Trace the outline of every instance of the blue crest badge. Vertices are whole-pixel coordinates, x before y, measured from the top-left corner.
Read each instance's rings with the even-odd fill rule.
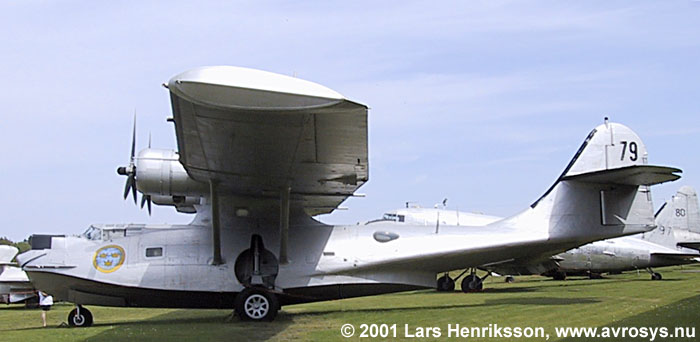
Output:
[[[125,259],[125,253],[123,248],[119,246],[115,245],[110,245],[101,248],[97,250],[94,257],[93,262],[94,267],[99,271],[105,273],[110,273],[116,271],[123,263]]]

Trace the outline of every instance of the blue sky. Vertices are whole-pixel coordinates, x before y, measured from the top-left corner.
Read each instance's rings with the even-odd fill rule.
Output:
[[[607,116],[634,129],[646,143],[651,164],[678,166],[685,171],[683,180],[653,188],[656,207],[683,185],[700,186],[700,91],[700,1],[582,1],[363,2],[244,2],[214,1],[121,2],[25,1],[0,3],[0,57],[2,69],[0,128],[3,223],[0,235],[20,240],[33,233],[79,233],[91,223],[187,222],[192,217],[178,214],[170,207],[155,208],[152,217],[121,197],[124,180],[114,170],[128,161],[133,111],[138,113],[138,146],[143,149],[151,132],[154,147],[176,148],[173,127],[164,120],[171,115],[168,92],[159,85],[182,71],[202,65],[236,65],[292,75],[328,86],[349,98],[369,105],[370,181],[359,191],[368,197],[350,199],[343,204],[350,209],[319,218],[328,223],[352,223],[376,217],[411,200],[428,207],[447,197],[451,208],[506,216],[521,210],[538,198],[555,180],[589,131]]]

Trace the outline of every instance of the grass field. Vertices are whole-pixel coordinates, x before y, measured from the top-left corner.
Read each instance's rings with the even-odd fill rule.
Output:
[[[230,318],[230,310],[186,310],[89,307],[95,318],[95,326],[88,328],[68,328],[58,327],[73,307],[68,304],[57,304],[49,313],[50,328],[41,328],[40,310],[14,305],[0,307],[0,341],[225,341],[377,341],[381,340],[446,341],[460,340],[479,341],[519,340],[504,338],[447,338],[447,324],[466,326],[487,326],[491,324],[514,327],[543,327],[553,340],[558,340],[554,328],[563,326],[580,327],[689,327],[700,330],[700,266],[659,269],[665,278],[661,281],[651,281],[646,272],[606,276],[605,279],[593,280],[578,278],[556,281],[541,277],[519,277],[514,284],[503,283],[503,278],[489,278],[485,284],[486,290],[480,293],[464,294],[460,292],[440,293],[429,290],[284,307],[274,322],[268,323],[241,322],[236,318]],[[397,338],[358,338],[362,323],[373,324],[397,324]],[[421,338],[405,338],[405,324],[414,335],[417,327],[439,327],[442,331],[441,337]],[[357,333],[351,338],[343,338],[339,328],[346,323],[354,324]],[[605,341],[649,341],[650,337],[644,338],[601,338]],[[681,338],[676,341],[699,341],[700,334],[699,330],[695,338]],[[564,341],[591,341],[584,338],[571,338]],[[518,339],[524,341],[545,340],[541,338],[526,339]],[[658,337],[654,341],[670,341],[675,339],[662,339]]]

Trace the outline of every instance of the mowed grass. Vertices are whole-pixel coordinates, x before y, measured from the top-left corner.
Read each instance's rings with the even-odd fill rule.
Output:
[[[487,279],[484,292],[467,294],[459,292],[439,293],[428,290],[291,306],[283,308],[274,322],[266,323],[241,322],[227,310],[198,310],[89,307],[95,318],[95,326],[88,328],[68,328],[58,327],[73,307],[68,304],[57,304],[48,314],[50,327],[41,328],[41,311],[37,309],[30,310],[18,305],[0,306],[0,341],[287,341],[370,341],[379,340],[444,341],[457,339],[447,337],[447,324],[470,327],[494,325],[515,327],[543,327],[556,341],[555,328],[564,326],[579,327],[625,326],[634,327],[693,327],[698,330],[695,339],[677,339],[681,341],[700,341],[700,265],[659,269],[665,279],[661,281],[651,281],[646,271],[607,276],[603,279],[570,278],[565,281],[555,281],[542,277],[518,277],[515,283],[506,285],[500,277]],[[397,338],[358,338],[362,323],[371,324],[397,324]],[[443,334],[438,338],[409,338],[405,336],[405,324],[413,334],[418,327],[439,327]],[[339,328],[346,323],[353,324],[357,330],[353,338],[343,338]],[[469,341],[482,341],[515,340],[505,338],[468,338]],[[650,339],[627,339],[615,338],[608,341],[646,341]],[[569,341],[586,341],[582,338]]]

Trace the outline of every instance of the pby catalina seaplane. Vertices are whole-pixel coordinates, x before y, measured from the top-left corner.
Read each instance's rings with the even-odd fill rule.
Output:
[[[700,244],[700,217],[697,196],[693,188],[684,185],[673,198],[665,203],[656,214],[655,221],[658,227],[650,232],[598,241],[552,256],[532,255],[523,259],[478,267],[487,271],[507,275],[506,282],[514,281],[513,275],[541,274],[559,280],[564,280],[567,275],[585,275],[595,278],[606,272],[619,272],[631,270],[646,269],[651,275],[651,280],[662,280],[662,275],[651,268],[679,265],[700,262],[700,253],[697,249]],[[456,225],[484,226],[502,219],[494,216],[436,208],[424,208],[408,207],[385,213],[381,220],[438,226],[443,225]],[[461,289],[466,293],[483,289],[483,278],[476,277],[473,268],[471,273],[462,279]],[[454,291],[455,282],[470,270],[466,270],[459,277],[451,278],[447,273],[438,279],[437,287],[439,291]]]
[[[145,149],[134,157],[119,173],[127,176],[127,191],[142,193],[148,203],[172,205],[181,210],[197,212],[192,222],[186,225],[93,225],[82,236],[57,236],[37,240],[32,249],[17,258],[37,288],[78,306],[68,315],[71,326],[89,326],[93,317],[84,305],[197,308],[232,308],[244,320],[272,320],[282,305],[436,287],[436,274],[450,270],[505,262],[533,254],[554,254],[595,240],[648,231],[656,226],[646,213],[653,209],[649,197],[639,186],[675,180],[680,169],[647,165],[647,152],[637,134],[621,124],[605,123],[592,131],[558,180],[539,200],[515,216],[492,223],[489,228],[409,226],[383,222],[369,225],[330,226],[313,220],[312,216],[331,212],[368,180],[367,107],[318,84],[277,74],[236,67],[204,67],[178,74],[168,84],[179,151]]]

